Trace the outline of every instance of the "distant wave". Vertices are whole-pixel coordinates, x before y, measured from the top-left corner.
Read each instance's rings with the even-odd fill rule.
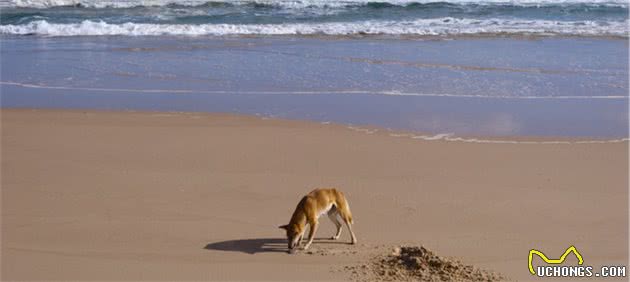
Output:
[[[381,1],[359,0],[345,0],[341,1],[319,0],[238,0],[226,1],[218,0],[214,1],[202,0],[94,0],[0,0],[0,7],[46,8],[57,7],[78,6],[92,8],[120,8],[143,7],[170,6],[168,5],[187,6],[192,7],[196,6],[229,4],[227,5],[240,5],[255,4],[279,6],[286,8],[323,7],[339,7],[363,5],[372,5],[373,7],[404,6],[417,4],[436,3],[447,3],[460,4],[464,3],[485,4],[506,4],[531,6],[566,4],[595,4],[599,5],[628,6],[628,1],[624,0],[480,0],[476,1],[466,0],[447,0],[443,1],[429,0],[385,0]]]
[[[617,22],[579,21],[520,20],[500,19],[487,19],[481,20],[473,19],[439,18],[437,19],[422,19],[410,21],[374,21],[352,22],[268,24],[200,24],[196,25],[180,24],[143,24],[135,23],[111,24],[104,22],[84,21],[80,23],[64,24],[54,24],[43,20],[31,22],[24,25],[0,25],[0,34],[9,35],[77,36],[93,36],[116,35],[139,36],[177,35],[196,36],[211,35],[215,36],[234,35],[438,35],[513,34],[549,35],[628,36],[628,20]]]

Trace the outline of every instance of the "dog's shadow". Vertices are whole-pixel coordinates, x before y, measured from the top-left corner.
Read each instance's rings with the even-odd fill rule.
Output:
[[[212,243],[207,244],[203,249],[210,250],[241,252],[251,254],[261,253],[268,252],[287,252],[287,240],[278,238],[263,238],[261,239],[251,239],[231,240],[223,241]]]
[[[288,251],[287,244],[287,239],[281,238],[262,238],[258,239],[249,239],[231,240],[216,242],[207,244],[203,249],[210,250],[226,251],[237,252],[241,252],[249,254],[264,253],[282,252],[286,253]],[[319,241],[322,243],[343,243],[338,241],[332,241],[326,238],[315,238],[315,241]]]

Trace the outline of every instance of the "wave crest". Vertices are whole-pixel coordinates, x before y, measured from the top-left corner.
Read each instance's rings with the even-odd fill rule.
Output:
[[[196,36],[210,35],[214,36],[235,35],[407,35],[430,36],[492,34],[559,35],[616,36],[627,37],[629,21],[610,22],[588,21],[513,20],[507,19],[461,19],[448,17],[435,19],[424,19],[409,21],[374,21],[352,22],[307,23],[269,24],[201,24],[197,25],[179,24],[150,24],[134,23],[112,24],[87,20],[80,23],[64,24],[56,24],[41,20],[22,25],[0,25],[0,34],[9,35],[77,36],[104,36],[109,35],[144,36],[173,35]]]

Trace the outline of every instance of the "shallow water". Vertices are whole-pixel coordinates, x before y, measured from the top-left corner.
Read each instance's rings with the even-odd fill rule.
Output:
[[[76,37],[72,38],[4,37],[2,41],[1,107],[83,108],[175,111],[199,111],[253,114],[272,117],[324,121],[419,131],[434,134],[501,136],[546,136],[616,138],[628,136],[628,44],[626,40],[594,38],[460,38],[445,40],[357,39],[278,38],[156,37]]]

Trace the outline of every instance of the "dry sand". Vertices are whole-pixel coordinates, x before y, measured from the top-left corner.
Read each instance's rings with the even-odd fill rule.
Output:
[[[558,256],[571,244],[577,246],[587,265],[628,264],[628,143],[600,144],[481,144],[421,140],[391,136],[382,129],[371,135],[342,126],[229,115],[186,113],[154,113],[2,109],[2,280],[339,280],[352,279],[347,266],[360,265],[380,253],[391,252],[391,246],[406,244],[426,246],[438,254],[501,273],[515,280],[532,280],[527,268],[528,251],[535,247],[552,257]],[[350,246],[347,231],[339,242],[316,240],[310,253],[286,254],[282,230],[275,227],[286,223],[301,196],[319,186],[335,186],[346,192],[354,217],[359,245]],[[317,237],[329,237],[333,232],[332,224],[324,217]]]

